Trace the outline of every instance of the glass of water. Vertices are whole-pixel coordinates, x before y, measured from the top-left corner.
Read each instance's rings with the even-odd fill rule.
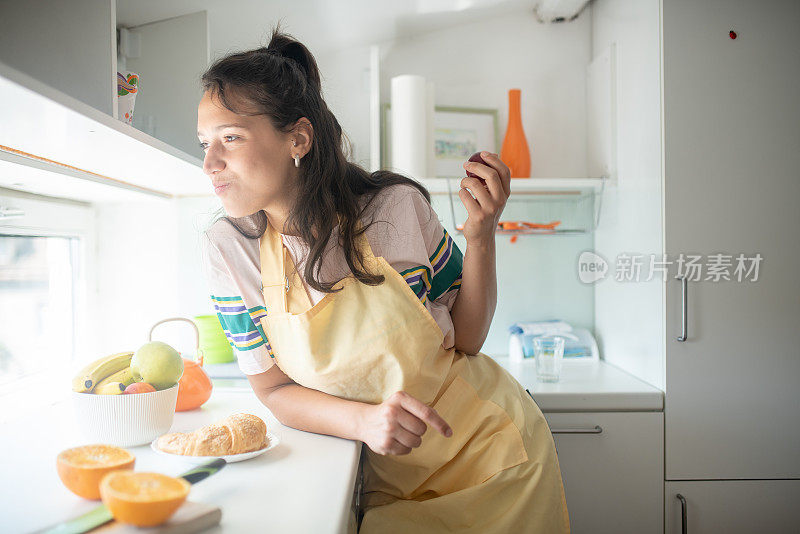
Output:
[[[533,339],[535,365],[536,367],[537,379],[542,382],[557,382],[559,381],[562,364],[565,341],[563,337],[555,336],[539,337]]]

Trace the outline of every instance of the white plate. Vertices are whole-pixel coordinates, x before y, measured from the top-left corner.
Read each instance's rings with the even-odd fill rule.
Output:
[[[154,439],[151,443],[151,449],[158,454],[164,456],[182,460],[194,464],[201,464],[215,458],[221,458],[225,460],[229,463],[243,461],[260,455],[278,445],[280,441],[278,436],[268,431],[266,435],[268,442],[267,446],[259,450],[255,451],[232,455],[214,456],[192,456],[169,453],[158,449],[156,445],[158,438]]]

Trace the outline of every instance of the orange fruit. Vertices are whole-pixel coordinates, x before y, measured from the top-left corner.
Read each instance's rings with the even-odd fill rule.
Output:
[[[191,485],[186,480],[158,473],[149,472],[115,471],[104,477],[100,485],[100,491],[103,502],[117,521],[141,527],[155,526],[164,523],[174,514],[187,498]]]
[[[59,453],[56,460],[58,475],[66,487],[75,494],[83,498],[97,500],[101,498],[99,487],[100,482],[105,475],[116,470],[132,470],[135,462],[135,456],[124,448],[102,444],[95,444],[70,448]]]

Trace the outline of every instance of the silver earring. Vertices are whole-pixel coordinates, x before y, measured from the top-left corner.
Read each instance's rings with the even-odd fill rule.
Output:
[[[295,167],[299,168],[300,164],[300,156],[296,154],[296,155],[293,156],[295,164]]]

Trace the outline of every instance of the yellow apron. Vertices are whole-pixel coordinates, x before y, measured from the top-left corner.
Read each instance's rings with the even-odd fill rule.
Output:
[[[558,461],[552,436],[543,415],[523,387],[491,358],[481,353],[473,355],[442,347],[443,333],[433,317],[398,272],[383,258],[374,256],[364,233],[357,240],[368,272],[384,275],[385,281],[376,287],[363,284],[350,275],[333,286],[339,292],[327,294],[313,306],[279,234],[270,224],[260,240],[261,273],[267,314],[261,321],[279,368],[296,383],[345,399],[378,404],[400,389],[434,408],[454,430],[449,439],[430,427],[423,436],[422,444],[407,455],[380,455],[365,446],[363,516],[360,533],[397,533],[468,532],[480,533],[521,532],[569,533],[569,521]],[[293,266],[287,277],[286,264]]]

